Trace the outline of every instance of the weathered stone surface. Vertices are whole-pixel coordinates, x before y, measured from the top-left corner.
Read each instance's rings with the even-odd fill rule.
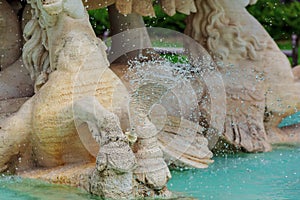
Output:
[[[106,58],[105,45],[96,37],[89,23],[88,16],[80,0],[76,1],[48,1],[32,0],[28,1],[34,9],[32,19],[25,27],[24,34],[26,41],[23,52],[24,63],[35,83],[35,95],[23,104],[19,111],[0,122],[0,167],[1,171],[10,170],[11,172],[29,169],[33,167],[41,167],[53,169],[55,167],[77,163],[82,164],[93,162],[96,158],[95,170],[89,182],[92,187],[91,192],[116,199],[133,195],[133,171],[136,161],[136,157],[140,160],[140,166],[146,166],[147,170],[141,172],[147,178],[140,178],[140,183],[151,190],[160,190],[164,188],[170,175],[168,168],[163,159],[161,151],[157,144],[147,141],[147,145],[140,148],[151,154],[151,158],[136,156],[130,147],[125,135],[122,130],[126,131],[129,125],[123,118],[128,118],[126,107],[128,99],[128,92],[117,76],[108,67],[109,63]],[[71,174],[59,176],[60,182],[65,183],[69,182]],[[151,133],[152,127],[139,124],[141,130]],[[155,174],[150,167],[155,165],[164,167],[156,169]],[[157,142],[155,134],[150,138],[144,138]],[[152,150],[161,154],[157,157],[153,156]],[[123,127],[119,120],[123,122]]]
[[[211,160],[212,154],[208,147],[208,140],[200,133],[204,130],[192,118],[180,119],[176,116],[167,116],[168,123],[162,128],[159,123],[154,123],[155,113],[148,118],[147,107],[152,104],[134,104],[132,108],[144,111],[133,119],[135,130],[128,132],[136,137],[130,146],[124,134],[130,127],[128,121],[128,107],[124,108],[130,96],[124,83],[120,79],[125,72],[117,72],[118,77],[109,69],[103,43],[96,38],[88,22],[88,18],[80,1],[46,1],[38,7],[35,0],[30,1],[35,10],[35,14],[25,29],[26,43],[23,56],[25,64],[35,82],[36,94],[23,105],[19,111],[1,122],[0,138],[0,171],[16,168],[25,176],[45,179],[51,182],[75,185],[85,188],[93,193],[115,199],[130,198],[136,194],[142,196],[152,196],[157,195],[172,197],[165,185],[171,176],[163,155],[163,151],[168,161],[199,168],[207,167]],[[270,150],[270,143],[298,141],[300,137],[294,132],[296,128],[291,130],[285,129],[278,130],[274,128],[280,118],[292,112],[284,106],[298,106],[298,87],[294,83],[295,78],[290,71],[282,73],[288,66],[287,60],[282,55],[276,45],[258,23],[248,15],[244,8],[250,1],[241,1],[234,5],[228,0],[196,1],[198,10],[209,3],[207,13],[198,12],[190,18],[187,33],[199,41],[216,57],[227,88],[228,102],[224,138],[231,143],[250,152]],[[123,1],[116,3],[123,14],[141,11],[141,15],[153,15],[152,1],[133,1],[125,5]],[[188,14],[195,11],[194,1],[161,1],[169,9],[165,12],[172,14],[177,10]],[[49,167],[49,169],[30,172],[23,171],[34,166]],[[216,24],[209,24],[206,16],[217,10],[216,16],[212,16]],[[264,125],[265,106],[272,115]],[[283,85],[271,84],[275,78],[284,79]],[[195,96],[198,102],[203,92],[202,88]],[[285,103],[273,105],[277,97]],[[154,98],[159,97],[160,87],[154,93]],[[191,114],[184,109],[183,116]],[[288,91],[284,91],[281,87],[289,87]],[[83,169],[83,176],[77,175]],[[266,41],[266,46],[262,45],[262,41]],[[113,3],[107,0],[106,5]],[[191,22],[199,20],[199,24]],[[208,29],[202,31],[201,26]],[[144,87],[147,94],[149,88]],[[267,136],[265,128],[269,131]],[[180,127],[183,131],[177,131]],[[270,63],[274,68],[269,67]]]
[[[115,0],[91,0],[85,1],[86,0],[82,1],[84,5],[87,8],[85,9],[92,10],[97,9],[109,6],[115,3],[117,1]]]
[[[208,143],[207,139],[202,135],[205,130],[195,123],[175,117],[170,116],[168,121],[161,132],[159,134],[158,138],[160,146],[164,153],[165,160],[167,160],[167,163],[178,166],[185,166],[197,168],[206,168],[209,164],[213,163],[212,156],[212,152],[208,148]],[[196,133],[193,133],[194,129],[198,129]]]
[[[22,105],[29,99],[29,97],[25,97],[23,98],[17,98],[5,100],[0,101],[0,115],[6,116],[4,115],[11,114],[17,112]]]
[[[119,170],[123,167],[122,162],[128,161],[114,152],[115,148],[105,148],[115,143],[115,147],[123,148],[123,155],[129,155],[129,160],[135,158],[123,134],[117,117],[105,108],[112,109],[111,104],[117,78],[110,70],[106,70],[108,65],[105,55],[105,48],[102,42],[96,38],[88,20],[88,16],[81,2],[66,1],[60,2],[63,10],[59,10],[58,4],[53,4],[46,1],[42,7],[37,7],[37,1],[33,0],[31,4],[34,9],[33,20],[25,27],[25,34],[28,40],[25,46],[23,57],[27,59],[25,63],[36,83],[36,94],[22,105],[19,111],[1,122],[0,139],[0,167],[2,171],[6,169],[12,170],[18,166],[18,162],[28,151],[31,156],[25,158],[32,160],[37,167],[55,167],[75,163],[93,162],[95,158],[83,145],[74,123],[89,123],[88,132],[103,146],[102,155],[108,161],[102,165],[105,169],[113,163],[117,165],[114,169]],[[33,166],[24,160],[23,169]],[[107,75],[99,82],[99,76],[105,71]],[[36,45],[37,38],[47,39]],[[38,62],[42,55],[46,56],[42,62]],[[87,101],[80,101],[84,97],[88,97]],[[36,68],[36,60],[41,68]],[[83,72],[78,76],[80,68]],[[100,99],[94,101],[96,95]],[[42,17],[39,12],[44,12]],[[41,23],[45,26],[42,30]],[[52,70],[56,70],[49,75]],[[50,52],[48,55],[47,48]]]
[[[280,128],[274,127],[269,131],[268,136],[269,141],[273,144],[286,144],[295,145],[299,145],[300,137],[300,125],[298,124]]]
[[[96,0],[92,1],[83,1],[83,2],[87,9],[96,9],[106,7],[115,4],[120,13],[126,15],[131,13],[135,13],[139,14],[143,16],[150,16],[154,17],[155,13],[153,7],[153,1],[151,0],[125,0],[127,1],[121,0]],[[173,16],[176,12],[177,11],[185,14],[188,15],[197,11],[195,5],[194,0],[162,0],[161,3],[162,8],[167,15]]]
[[[27,171],[26,170],[18,173],[18,175],[19,175],[25,178],[40,179],[46,181],[50,183],[61,184],[69,185],[74,187],[78,187],[86,190],[89,191],[89,178],[93,172],[95,168],[95,164],[94,162],[92,163],[87,163],[73,164],[65,166],[59,166],[54,168],[42,169],[31,169]]]
[[[32,18],[31,9],[32,9],[30,5],[28,4],[26,4],[22,13],[21,29],[23,31],[26,25]],[[22,36],[23,46],[25,42],[25,41],[23,37]]]
[[[21,54],[22,36],[20,24],[16,13],[20,10],[20,2],[16,1],[12,1],[8,2],[4,0],[5,1],[0,1],[0,69],[1,67],[0,76],[0,111],[1,119],[6,116],[14,112],[16,112],[25,101],[27,97],[31,97],[33,94],[33,86],[32,81],[28,72],[23,63],[21,57],[20,59]],[[11,3],[13,7],[10,6]]]
[[[295,81],[298,82],[300,81],[300,65],[296,66],[292,69],[292,70],[294,77]]]
[[[291,68],[288,60],[262,26],[246,11],[245,6],[255,3],[257,1],[238,1],[233,4],[231,0],[195,1],[198,12],[188,17],[187,24],[186,33],[192,37],[205,47],[215,58],[223,75],[227,96],[227,113],[224,136],[227,141],[239,147],[251,152],[256,151],[266,151],[270,150],[270,143],[274,142],[274,136],[272,140],[268,139],[268,135],[274,135],[275,128],[282,118],[295,112],[295,108],[299,108],[300,99],[299,84],[295,83]],[[263,117],[266,111],[270,115],[266,118]],[[208,16],[213,20],[207,20]]]
[[[30,78],[30,76],[21,59],[19,58],[18,60],[11,65],[0,72],[0,100],[4,100],[17,98],[30,97],[33,95],[33,82]]]
[[[100,173],[96,170],[95,170],[90,179],[90,192],[97,195],[105,197],[109,199],[132,199],[133,197],[133,177],[132,173],[120,173],[116,171],[112,170],[106,170],[102,173]]]
[[[176,9],[177,11],[182,13],[188,15],[192,13],[195,13],[197,10],[195,5],[194,0],[175,0]]]
[[[191,102],[195,102],[195,105],[198,109],[198,104],[197,100],[201,100],[204,94],[201,90],[201,84],[194,84],[197,88],[192,87],[185,90],[180,86],[178,91],[174,89],[174,85],[179,86],[178,82],[171,84],[172,92],[169,92],[165,89],[168,87],[166,82],[162,83],[159,77],[164,74],[165,80],[172,79],[173,74],[169,74],[166,72],[170,66],[166,62],[165,64],[153,63],[145,61],[143,67],[137,66],[136,73],[134,66],[131,71],[127,65],[116,64],[109,66],[122,80],[127,87],[129,91],[135,91],[133,94],[137,94],[137,101],[133,95],[132,102],[138,104],[132,107],[132,113],[138,112],[140,115],[136,117],[136,124],[146,124],[141,129],[137,128],[136,131],[140,133],[137,134],[138,140],[133,147],[134,152],[136,152],[136,156],[145,160],[141,164],[141,169],[137,169],[139,172],[141,179],[145,179],[145,175],[141,175],[140,171],[157,171],[154,169],[166,168],[159,160],[162,155],[159,149],[149,151],[146,145],[155,146],[159,145],[160,149],[164,152],[164,158],[168,164],[175,164],[179,166],[186,166],[198,168],[206,168],[212,161],[212,154],[208,148],[208,140],[203,136],[204,128],[200,126],[195,109],[191,107]],[[180,96],[181,101],[187,103],[179,108],[174,99],[173,92]],[[138,81],[139,77],[135,74],[146,73],[150,83],[143,83],[143,80]],[[142,120],[147,114],[153,124]],[[136,92],[133,88],[140,88]],[[190,95],[196,91],[197,95]],[[149,76],[148,69],[152,70]],[[131,116],[131,120],[134,121],[134,116]],[[149,129],[143,130],[148,125]],[[157,135],[158,141],[156,141],[155,135]],[[190,99],[198,97],[200,99]],[[159,70],[165,69],[165,72]],[[168,80],[170,85],[172,81]],[[161,105],[156,108],[157,104]],[[163,84],[166,88],[162,87]]]
[[[7,2],[6,0],[1,0],[0,3],[0,67],[2,71],[4,69],[15,62],[21,55],[21,46],[22,36],[20,27],[18,19],[16,14]]]

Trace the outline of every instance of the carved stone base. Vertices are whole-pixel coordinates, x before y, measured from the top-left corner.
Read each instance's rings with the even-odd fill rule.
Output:
[[[123,173],[117,172],[114,170],[104,170],[103,172],[99,172],[95,169],[90,177],[90,185],[89,192],[90,192],[99,196],[105,197],[109,199],[130,199],[133,197],[132,192],[132,183],[133,177],[132,173]]]
[[[183,194],[173,194],[165,187],[160,190],[155,190],[151,189],[143,184],[133,179],[132,174],[127,173],[119,174],[121,173],[116,173],[112,170],[105,170],[101,177],[95,169],[95,163],[80,163],[76,164],[45,169],[35,169],[27,171],[23,171],[16,174],[24,178],[39,179],[50,183],[67,185],[83,189],[91,193],[109,198],[116,199],[125,199],[144,197],[159,197],[167,199],[193,199],[180,196]]]
[[[24,178],[38,179],[46,181],[50,183],[59,184],[69,185],[75,187],[81,188],[87,191],[89,191],[89,177],[90,175],[93,171],[95,167],[95,163],[89,163],[85,164],[79,163],[81,164],[76,164],[51,168],[43,169],[45,168],[38,169],[34,169],[27,171],[20,172],[17,174]]]

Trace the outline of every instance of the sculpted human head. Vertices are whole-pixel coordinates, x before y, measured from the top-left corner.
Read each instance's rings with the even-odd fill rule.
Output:
[[[70,16],[70,17],[78,19],[79,18],[81,18],[85,16],[85,9],[81,0],[43,0],[41,1],[39,0],[39,4],[42,6],[40,8],[44,9],[49,15],[57,15],[63,12]]]
[[[217,58],[223,61],[227,59],[231,60],[242,59],[259,60],[260,56],[258,52],[264,48],[264,46],[254,35],[248,34],[243,34],[243,30],[239,23],[231,23],[233,22],[232,18],[236,19],[235,21],[239,20],[242,14],[247,12],[244,7],[246,5],[253,2],[249,0],[199,0],[195,2],[198,12],[187,18],[188,23],[187,24],[186,33],[195,39]]]

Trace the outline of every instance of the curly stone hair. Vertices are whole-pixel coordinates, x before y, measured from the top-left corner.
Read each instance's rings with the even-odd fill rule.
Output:
[[[240,26],[231,22],[229,18],[227,17],[224,9],[218,0],[199,0],[195,2],[197,9],[197,13],[190,15],[187,19],[187,27],[185,33],[190,36],[196,40],[202,45],[211,53],[216,57],[223,60],[234,54],[235,56],[237,55],[242,58],[248,58],[252,60],[258,60],[261,58],[257,53],[257,51],[264,49],[264,44],[262,44],[252,35],[242,36]]]
[[[23,36],[26,42],[24,45],[23,50],[22,58],[25,66],[30,73],[31,79],[35,81],[35,93],[48,79],[48,75],[55,69],[51,69],[50,64],[48,46],[48,40],[45,28],[50,25],[49,23],[44,20],[42,16],[47,13],[41,14],[41,7],[40,9],[41,3],[37,0],[28,0],[28,3],[30,3],[32,8],[32,18],[26,25],[24,29]]]

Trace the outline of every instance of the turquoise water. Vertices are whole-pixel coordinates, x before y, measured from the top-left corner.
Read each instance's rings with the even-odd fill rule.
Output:
[[[300,122],[300,112],[296,112],[296,113],[285,118],[284,118],[278,126],[278,127],[291,126],[289,125],[299,124]]]
[[[192,169],[190,170],[176,170],[172,171],[172,178],[168,185],[169,189],[180,193],[187,196],[191,196],[197,199],[232,200],[300,200],[300,147],[287,147],[277,147],[273,152],[257,154],[239,154],[216,157],[214,158],[215,162],[209,168],[201,170]],[[47,184],[41,181],[22,179],[15,177],[2,177],[0,180],[0,200],[61,200],[70,199],[75,200],[100,199],[81,190],[65,186]]]
[[[88,194],[84,191],[75,188],[62,185],[57,185],[45,183],[46,182],[36,180],[22,179],[18,177],[5,177],[3,176],[0,180],[0,199],[3,200],[70,200],[100,200],[100,198]]]
[[[169,189],[185,196],[189,196],[203,200],[209,199],[220,200],[300,200],[300,147],[283,146],[275,148],[273,152],[257,154],[247,154],[243,153],[214,157],[215,162],[209,168],[200,170],[193,169],[187,170],[172,170],[172,179],[168,183]],[[66,186],[49,184],[41,181],[25,179],[14,177],[0,176],[0,200],[64,200],[68,199],[77,200],[99,200],[100,198],[88,194],[84,191],[74,188]],[[294,115],[283,120],[280,126],[284,126],[299,123],[300,119],[300,111]]]
[[[300,147],[278,147],[273,151],[268,153],[254,154],[240,154],[223,156],[223,157],[214,157],[215,162],[209,168],[202,170],[193,170],[173,171],[173,177],[169,183],[169,188],[173,191],[178,191],[188,195],[190,195],[198,199],[233,200],[300,200]]]

